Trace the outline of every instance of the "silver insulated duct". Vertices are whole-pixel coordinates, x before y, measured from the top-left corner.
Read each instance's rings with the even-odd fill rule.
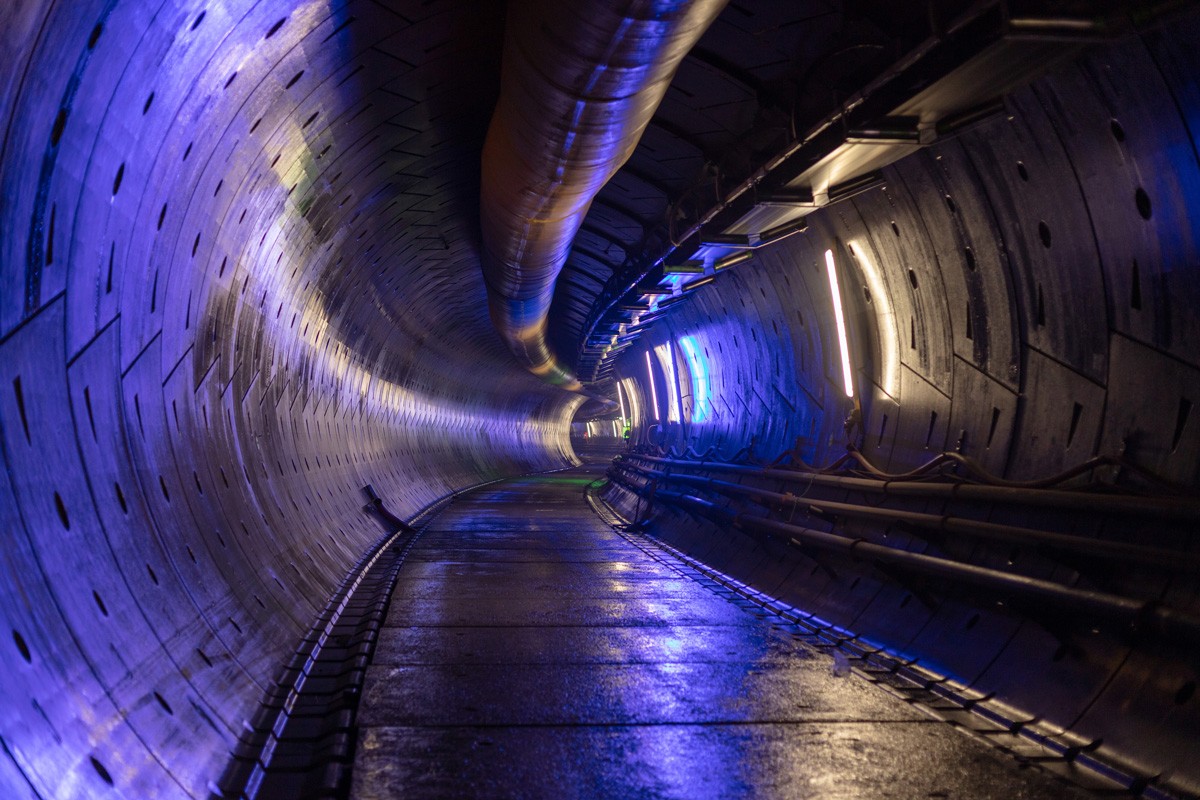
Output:
[[[630,156],[661,101],[680,63],[729,0],[553,0],[514,0],[509,4],[501,81],[501,95],[487,134],[482,160],[482,262],[492,320],[513,354],[529,369],[546,380],[572,390],[581,389],[578,380],[558,360],[546,341],[547,321],[556,279],[566,261],[573,241],[595,195]]]

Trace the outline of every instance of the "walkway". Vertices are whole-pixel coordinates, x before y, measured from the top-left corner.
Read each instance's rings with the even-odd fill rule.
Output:
[[[797,639],[786,624],[747,604],[735,604],[692,579],[653,547],[642,548],[595,517],[584,500],[584,489],[601,471],[585,469],[493,484],[458,499],[429,524],[404,564],[364,689],[352,798],[644,798],[816,797],[821,798],[1059,798],[1083,796],[1037,770],[1029,770],[855,676],[834,677],[831,659]]]

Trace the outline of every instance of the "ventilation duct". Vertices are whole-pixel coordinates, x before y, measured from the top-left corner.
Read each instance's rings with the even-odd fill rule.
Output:
[[[628,159],[664,95],[681,61],[729,0],[636,0],[632,2],[519,0],[510,4],[504,49],[500,98],[485,141],[482,168],[482,262],[492,320],[511,351],[529,370],[552,383],[577,391],[582,387],[569,369],[560,363],[546,341],[547,323],[555,281],[567,258],[573,240],[597,192]]]

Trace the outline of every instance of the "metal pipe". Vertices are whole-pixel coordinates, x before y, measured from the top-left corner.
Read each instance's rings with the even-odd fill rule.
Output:
[[[781,522],[735,514],[701,498],[655,489],[653,497],[737,528],[768,533],[794,546],[821,549],[876,563],[893,565],[903,569],[1031,601],[1054,603],[1054,611],[1067,611],[1117,621],[1135,631],[1148,632],[1174,641],[1200,642],[1200,618],[1165,606],[1155,601],[1142,601],[1102,592],[1078,589],[1057,583],[908,551]],[[643,492],[622,481],[625,486],[639,495],[646,496]]]
[[[682,60],[729,0],[637,0],[620,4],[605,0],[515,0],[509,5],[499,100],[483,149],[481,194],[482,264],[492,321],[509,349],[527,369],[552,383],[577,391],[582,385],[552,351],[545,336],[555,281],[567,258],[573,240],[596,194],[632,153]]]
[[[673,469],[693,469],[703,471],[745,474],[789,483],[810,484],[893,496],[931,498],[1025,505],[1104,513],[1118,513],[1154,516],[1187,521],[1200,521],[1200,503],[1186,498],[1144,497],[1133,495],[1113,495],[1060,490],[1001,487],[977,484],[882,480],[822,474],[818,472],[759,467],[721,462],[691,461],[636,454],[629,454],[622,457],[669,465]]]
[[[1056,550],[1150,565],[1174,571],[1191,571],[1200,567],[1200,556],[1163,548],[1157,548],[956,517],[822,500],[818,501],[699,476],[669,474],[629,465],[646,477],[660,481],[684,483],[705,488],[723,495],[741,495],[781,506],[801,507],[808,506],[818,512],[827,512],[864,519],[888,522],[901,522],[931,530],[1011,543],[1045,546]]]

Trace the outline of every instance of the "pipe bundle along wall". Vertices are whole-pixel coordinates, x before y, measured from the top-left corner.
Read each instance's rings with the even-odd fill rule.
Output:
[[[496,74],[498,10],[490,3],[409,4],[408,17],[369,2],[82,2],[5,4],[0,11],[0,115],[6,132],[0,164],[0,448],[0,620],[0,793],[7,797],[205,797],[264,692],[349,567],[386,532],[363,508],[362,486],[371,483],[402,518],[452,490],[505,475],[569,465],[568,425],[577,400],[548,388],[513,363],[491,329],[476,274],[478,155],[496,87],[476,76]],[[415,43],[439,49],[435,58],[406,60]]]
[[[1193,406],[1200,394],[1200,125],[1200,64],[1190,43],[1200,36],[1200,18],[1193,12],[1156,29],[1086,52],[1079,60],[1005,99],[1008,113],[884,170],[885,186],[810,215],[808,232],[760,252],[755,261],[720,276],[649,337],[649,347],[687,336],[703,353],[711,414],[685,425],[676,445],[716,446],[728,456],[753,438],[755,455],[768,461],[795,446],[808,463],[828,464],[844,453],[844,423],[853,406],[844,394],[824,251],[832,248],[840,266],[863,419],[851,436],[877,464],[895,473],[914,468],[944,450],[958,450],[997,474],[1019,480],[1054,474],[1099,454],[1118,455],[1193,491],[1200,481],[1200,430]],[[695,519],[662,514],[658,534],[712,565],[1032,714],[1130,769],[1192,793],[1200,789],[1196,651],[1190,644],[1077,630],[1078,622],[965,601],[949,591],[913,601],[914,586],[860,566],[830,575],[799,554],[783,559],[739,534],[698,533]],[[1160,570],[1041,554],[1032,548],[916,536],[901,527],[841,520],[836,529],[846,535],[922,552],[952,551],[971,562],[1198,611],[1194,570]],[[1197,553],[1188,529],[1101,515],[983,506],[986,519]],[[622,375],[645,380],[641,349],[622,365]],[[827,496],[876,504],[879,498],[831,487]],[[913,510],[953,514],[942,501],[913,501]],[[792,482],[774,490],[801,492]]]

